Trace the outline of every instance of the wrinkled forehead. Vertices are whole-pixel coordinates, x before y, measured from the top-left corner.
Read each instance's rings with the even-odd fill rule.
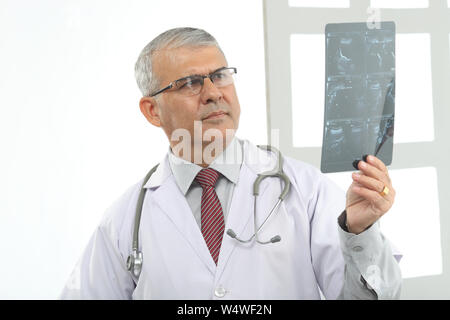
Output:
[[[202,47],[183,47],[171,49],[164,49],[153,52],[152,61],[154,75],[164,84],[189,75],[198,74],[208,74],[222,67],[227,66],[227,62],[222,52],[216,46],[204,46]]]

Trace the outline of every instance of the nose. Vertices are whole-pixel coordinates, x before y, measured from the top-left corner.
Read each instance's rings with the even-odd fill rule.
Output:
[[[201,101],[203,104],[207,104],[212,102],[214,103],[218,101],[223,98],[223,94],[222,91],[217,88],[209,78],[205,78],[204,81],[203,87],[201,93],[200,92]]]

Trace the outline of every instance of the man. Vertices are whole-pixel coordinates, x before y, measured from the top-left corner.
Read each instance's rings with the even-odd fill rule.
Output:
[[[278,160],[276,154],[256,147],[248,141],[239,139],[234,134],[239,125],[240,108],[233,80],[236,69],[229,66],[222,51],[213,37],[202,29],[176,28],[161,34],[143,49],[136,64],[136,78],[144,97],[140,101],[140,110],[150,123],[163,129],[169,140],[169,151],[145,185],[145,196],[139,230],[139,241],[144,260],[141,273],[137,275],[127,270],[127,258],[131,251],[136,208],[142,181],[133,186],[108,210],[77,265],[62,294],[61,298],[104,299],[320,299],[320,290],[327,299],[390,299],[400,297],[401,273],[389,242],[380,232],[378,220],[393,204],[395,193],[385,165],[373,155],[358,163],[359,172],[352,175],[353,181],[346,195],[315,168],[295,159],[284,158],[283,170],[290,180],[290,191],[255,238],[254,233],[262,225],[286,184],[275,177],[269,177],[261,182],[255,206],[253,195],[253,184],[258,175],[275,167]],[[262,242],[272,239],[268,244],[259,244],[256,239]],[[237,236],[228,236],[228,228]]]

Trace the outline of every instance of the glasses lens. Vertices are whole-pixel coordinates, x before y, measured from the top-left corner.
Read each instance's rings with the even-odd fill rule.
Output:
[[[177,87],[180,94],[187,95],[194,95],[199,93],[200,92],[203,85],[203,78],[200,76],[192,76],[177,81],[176,83],[176,87]]]
[[[233,81],[233,75],[235,74],[234,69],[223,69],[211,75],[211,79],[213,83],[214,83],[216,87],[221,87],[229,85],[234,82]]]

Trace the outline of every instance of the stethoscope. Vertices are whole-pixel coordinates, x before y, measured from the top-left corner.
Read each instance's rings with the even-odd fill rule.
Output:
[[[243,240],[237,236],[235,232],[231,229],[226,230],[227,235],[236,240],[242,243],[248,243],[255,238],[256,242],[260,244],[264,244],[275,243],[281,241],[281,237],[276,235],[266,241],[261,241],[257,235],[287,195],[290,188],[290,181],[283,171],[283,158],[280,151],[274,147],[266,145],[264,146],[257,145],[261,148],[276,153],[278,161],[274,169],[259,174],[253,185],[254,205],[254,233],[249,239]],[[262,224],[258,228],[256,218],[256,199],[259,194],[259,188],[261,181],[268,177],[277,177],[284,181],[284,187],[275,204]],[[139,248],[139,229],[142,210],[146,190],[143,187],[157,168],[158,164],[148,172],[143,181],[138,199],[135,216],[132,246],[132,251],[127,260],[127,267],[128,271],[132,272],[135,277],[139,277],[142,269],[143,259],[143,255]]]

